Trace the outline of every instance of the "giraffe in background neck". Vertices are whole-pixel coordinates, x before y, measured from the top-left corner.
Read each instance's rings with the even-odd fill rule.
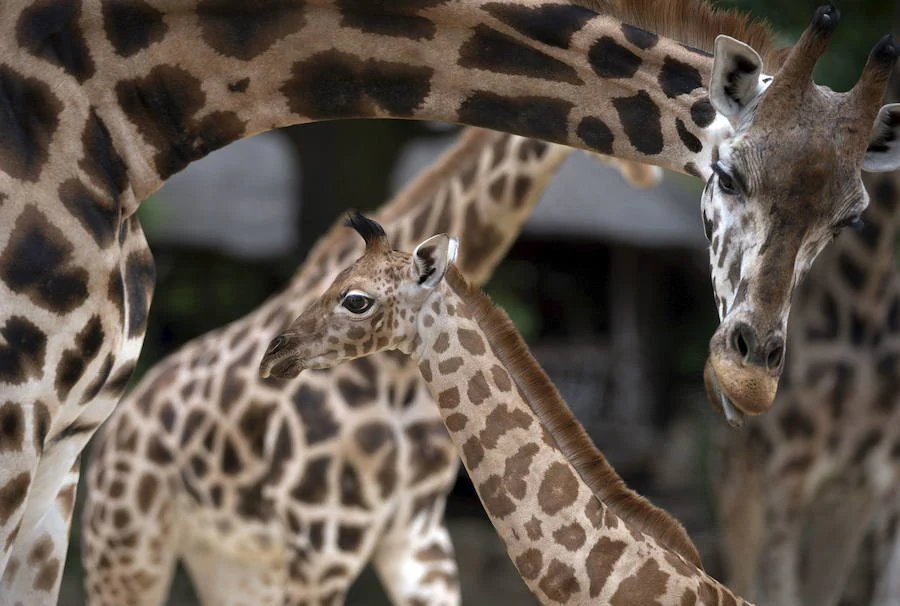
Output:
[[[815,265],[798,292],[790,325],[792,345],[779,391],[777,413],[752,420],[742,433],[725,435],[718,491],[722,543],[730,585],[746,596],[774,606],[829,606],[838,604],[843,593],[861,582],[866,595],[853,598],[848,604],[896,605],[900,558],[885,562],[900,543],[898,531],[900,468],[900,277],[895,254],[900,213],[900,173],[896,172],[866,179],[872,200],[859,230],[844,232]],[[883,558],[876,555],[874,578],[882,584],[851,579],[854,561],[865,557],[864,535],[879,515],[884,522],[871,539],[886,552]]]
[[[457,604],[460,597],[453,552],[442,518],[445,497],[457,476],[458,460],[434,404],[420,381],[416,366],[405,356],[386,353],[292,381],[260,381],[255,371],[265,347],[362,249],[349,231],[338,226],[318,244],[289,287],[253,313],[223,329],[200,337],[157,365],[122,403],[102,433],[88,471],[88,499],[84,513],[83,546],[88,601],[92,604],[161,604],[177,558],[183,558],[204,604],[338,603],[368,560],[372,560],[395,604]],[[394,245],[411,247],[436,229],[461,232],[460,267],[476,281],[483,284],[503,256],[570,148],[473,128],[431,168],[379,212],[379,217],[394,229]],[[639,166],[627,171],[640,178]]]
[[[423,241],[412,254],[394,251],[381,225],[358,214],[349,221],[366,241],[366,252],[270,344],[260,364],[260,375],[287,379],[307,369],[323,369],[379,351],[396,350],[409,354],[415,361],[490,518],[526,584],[543,604],[747,604],[703,572],[697,551],[679,523],[627,488],[592,442],[533,357],[509,318],[486,297],[468,284],[454,265],[459,242],[443,233]]]
[[[0,5],[0,226],[0,340],[5,434],[0,452],[0,575],[14,600],[53,604],[66,551],[72,489],[81,450],[121,397],[142,344],[154,278],[153,259],[134,213],[139,203],[185,165],[236,139],[284,125],[334,118],[381,117],[442,120],[488,127],[707,176],[718,170],[702,202],[710,224],[721,226],[719,252],[730,262],[713,264],[714,287],[726,319],[711,343],[711,370],[725,407],[755,413],[769,407],[780,368],[764,367],[778,351],[792,286],[821,248],[832,227],[848,221],[867,204],[859,180],[859,168],[893,163],[893,145],[867,149],[872,134],[877,144],[892,135],[894,107],[878,112],[883,82],[896,58],[897,45],[888,38],[877,44],[856,88],[844,95],[813,85],[810,70],[829,39],[838,14],[824,8],[774,77],[763,74],[763,67],[779,65],[767,30],[693,0],[670,0],[649,10],[640,1],[538,3],[531,0],[413,0],[374,4],[352,0],[268,0],[250,4],[225,0],[92,0],[52,3],[35,0],[11,0]],[[46,555],[39,581],[14,580],[9,558],[21,561],[36,550]],[[769,235],[785,245],[774,256],[754,247]],[[757,318],[751,305],[758,298],[782,302]],[[722,31],[748,41],[762,53],[727,37],[712,41]],[[789,222],[772,222],[776,209],[791,213]],[[770,264],[795,258],[793,269]]]

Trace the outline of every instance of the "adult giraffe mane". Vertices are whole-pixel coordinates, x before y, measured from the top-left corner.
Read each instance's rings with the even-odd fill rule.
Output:
[[[535,412],[542,426],[554,440],[557,446],[596,497],[618,517],[640,531],[655,538],[661,545],[677,553],[699,568],[703,568],[699,554],[684,528],[679,522],[628,487],[592,441],[543,369],[533,357],[523,339],[504,310],[496,306],[488,296],[468,283],[452,264],[444,277],[448,284],[466,305],[473,319],[484,332],[495,355],[502,361],[518,388],[526,404]]]
[[[716,36],[724,34],[746,43],[759,53],[766,73],[774,73],[786,57],[788,47],[776,48],[775,35],[771,26],[766,20],[753,17],[749,14],[736,9],[724,9],[716,7],[705,0],[574,0],[575,3],[595,11],[610,15],[624,22],[672,39],[697,49],[712,53]]]

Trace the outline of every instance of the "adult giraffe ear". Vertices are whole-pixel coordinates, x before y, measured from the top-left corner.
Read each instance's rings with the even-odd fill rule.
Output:
[[[888,172],[900,168],[900,102],[883,106],[877,115],[868,146],[862,161],[862,169],[869,172]]]
[[[424,241],[417,246],[412,255],[412,274],[417,283],[425,288],[432,289],[440,283],[449,268],[450,263],[455,261],[459,245],[458,240],[445,234],[438,234]]]
[[[761,77],[762,60],[753,48],[744,43],[725,35],[719,35],[715,41],[713,66],[709,89],[710,102],[718,113],[726,117],[735,128],[740,122],[746,109],[766,89]]]

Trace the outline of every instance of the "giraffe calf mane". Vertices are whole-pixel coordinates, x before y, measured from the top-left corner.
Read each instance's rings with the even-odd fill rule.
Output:
[[[720,9],[705,0],[573,0],[578,4],[599,12],[610,15],[627,23],[675,40],[706,52],[712,53],[716,36],[724,34],[746,43],[757,51],[762,59],[764,68],[769,73],[776,71],[786,56],[786,48],[776,48],[773,29],[768,22],[736,9]]]
[[[445,278],[448,284],[464,302],[475,321],[485,333],[494,353],[502,362],[520,390],[524,399],[537,416],[542,426],[552,437],[560,450],[588,486],[592,493],[616,515],[636,529],[656,539],[660,545],[679,554],[687,561],[703,569],[698,551],[681,524],[666,512],[629,488],[592,441],[548,376],[531,354],[522,337],[504,310],[496,306],[488,296],[468,283],[455,266],[451,265]]]

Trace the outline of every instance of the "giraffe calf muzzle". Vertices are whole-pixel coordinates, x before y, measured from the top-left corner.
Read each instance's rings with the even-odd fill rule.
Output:
[[[295,378],[305,368],[301,357],[297,354],[296,347],[290,336],[282,334],[276,337],[271,341],[260,363],[259,375],[263,378],[272,377],[282,379]]]

